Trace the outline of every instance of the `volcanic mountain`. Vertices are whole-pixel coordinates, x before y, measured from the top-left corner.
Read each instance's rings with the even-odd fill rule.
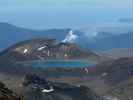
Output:
[[[0,53],[1,57],[7,57],[8,59],[10,58],[12,60],[19,61],[36,60],[42,60],[59,59],[67,59],[65,60],[72,59],[83,59],[95,61],[100,61],[101,57],[98,55],[88,50],[83,49],[77,46],[76,44],[72,43],[67,43],[59,42],[59,43],[54,39],[38,38],[40,39],[33,39],[24,41],[16,44],[7,49]]]

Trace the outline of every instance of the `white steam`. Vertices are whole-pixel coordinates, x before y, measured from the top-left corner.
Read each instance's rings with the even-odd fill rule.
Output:
[[[78,37],[77,34],[76,36],[72,30],[70,30],[64,40],[62,40],[63,43],[67,43],[65,42],[70,43],[71,43],[75,42]]]

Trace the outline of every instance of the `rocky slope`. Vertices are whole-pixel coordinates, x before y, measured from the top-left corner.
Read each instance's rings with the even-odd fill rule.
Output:
[[[133,58],[118,58],[120,59],[105,62],[97,65],[96,67],[97,73],[102,74],[100,73],[105,73],[107,74],[103,77],[109,81],[109,83],[118,83],[124,80],[126,80],[130,78],[131,76],[132,78],[133,73],[132,75],[133,67],[132,69],[133,63]]]
[[[129,79],[122,82],[114,87],[105,94],[106,96],[104,97],[108,98],[111,98],[115,100],[115,99],[120,100],[132,100],[133,98],[133,78],[129,78]]]
[[[4,86],[5,85],[1,83],[0,86],[0,100],[82,100],[84,97],[84,100],[103,100],[102,96],[97,95],[93,90],[85,86],[79,85],[73,85],[66,83],[50,81],[46,80],[44,77],[40,77],[34,74],[27,74],[26,76],[21,79],[22,78],[17,79],[16,81],[10,80],[10,82],[4,81],[10,88],[21,95],[21,98],[14,93],[10,90]]]
[[[29,100],[82,100],[84,97],[84,100],[103,100],[100,96],[96,95],[93,91],[88,88],[84,86],[75,86],[63,83],[58,83],[47,81],[46,80],[46,79],[38,77],[39,76],[33,75],[27,75],[24,79],[23,85],[24,87],[24,93],[25,97]]]
[[[101,78],[99,79],[104,81],[104,84],[108,85],[108,89],[109,88],[106,92],[104,92],[105,97],[108,98],[112,98],[114,100],[131,100],[133,99],[132,95],[133,89],[133,58],[118,58],[120,59],[109,61],[110,62],[105,62],[97,65],[96,68],[96,74]],[[106,89],[107,88],[103,89],[106,90]]]
[[[19,96],[18,96],[13,92],[7,88],[4,84],[0,82],[0,100],[21,100],[23,99]]]

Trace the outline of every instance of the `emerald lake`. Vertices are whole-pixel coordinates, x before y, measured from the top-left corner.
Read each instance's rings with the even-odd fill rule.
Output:
[[[68,67],[73,68],[80,68],[87,67],[91,67],[96,64],[92,63],[88,62],[90,61],[82,60],[47,60],[45,61],[33,61],[19,62],[20,63],[24,65],[30,66],[38,68],[52,68],[59,67],[63,67],[66,68],[64,67],[70,68]]]

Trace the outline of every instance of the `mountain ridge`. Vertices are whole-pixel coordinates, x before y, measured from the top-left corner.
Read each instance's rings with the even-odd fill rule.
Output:
[[[129,44],[132,42],[133,38],[133,30],[129,29],[132,27],[130,26],[122,26],[126,28],[125,29],[121,27],[114,27],[102,28],[100,30],[88,31],[83,31],[79,29],[75,30],[74,31],[76,37],[77,37],[74,42],[78,44],[80,46],[86,49],[90,49],[96,51],[106,50],[114,48],[133,48],[133,46]],[[37,30],[29,29],[18,27],[17,26],[6,23],[0,23],[0,35],[1,33],[0,42],[0,51],[1,51],[11,46],[12,45],[16,44],[18,42],[23,41],[28,39],[39,38],[55,38],[59,41],[63,41],[66,37],[71,29],[72,28],[64,29],[57,29],[41,30]],[[120,34],[119,32],[120,30]],[[106,31],[107,30],[109,31]]]
[[[17,43],[18,42],[33,38],[38,38],[36,37],[40,38],[44,37],[45,38],[53,38],[58,36],[58,38],[56,38],[60,41],[63,40],[70,29],[57,29],[41,30],[33,30],[24,28],[18,27],[14,25],[6,23],[0,23],[0,32],[1,36],[0,41],[0,49],[1,51],[11,46],[12,45]]]

